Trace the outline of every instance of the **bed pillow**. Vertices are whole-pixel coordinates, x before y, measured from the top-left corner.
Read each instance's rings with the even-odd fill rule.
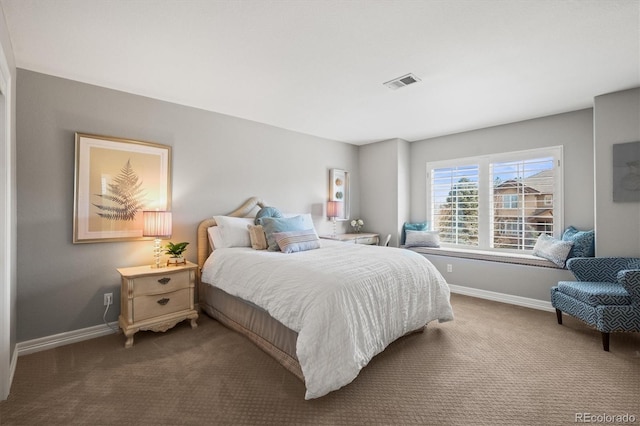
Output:
[[[573,241],[573,246],[569,254],[568,258],[577,257],[595,257],[595,234],[594,230],[584,231],[580,231],[571,225],[564,231],[562,238],[563,241]]]
[[[267,246],[266,236],[262,225],[247,225],[249,232],[251,244],[251,247],[256,250],[263,250],[267,249],[268,245]]]
[[[213,216],[218,226],[220,234],[219,245],[217,238],[215,242],[215,248],[246,247],[251,247],[251,241],[247,225],[253,224],[254,218],[242,218],[226,216]]]
[[[216,242],[220,243],[222,239],[220,232],[220,230],[218,226],[212,226],[207,229],[207,230],[210,247],[211,250],[214,250],[216,247]]]
[[[573,245],[573,241],[562,241],[545,234],[540,234],[533,249],[533,255],[547,259],[562,268],[564,268],[567,259]]]
[[[314,229],[305,229],[307,230],[298,231],[278,232],[273,234],[273,236],[278,245],[280,250],[284,253],[292,253],[316,249],[320,248],[320,241]]]
[[[282,214],[277,208],[273,207],[272,207],[267,206],[263,207],[257,212],[254,223],[256,225],[261,225],[261,219],[264,217],[272,217],[279,218],[284,216]]]
[[[440,247],[439,231],[422,231],[406,230],[406,236],[405,247],[431,247],[435,248]]]
[[[315,226],[313,222],[312,215],[309,213],[296,214],[284,213],[282,217],[289,218],[297,216],[301,216],[303,220],[304,225],[304,229],[313,229],[317,237],[317,231],[315,230]]]
[[[400,245],[404,245],[406,240],[406,231],[408,230],[419,231],[424,231],[428,230],[429,224],[428,222],[416,222],[412,223],[408,222],[405,222],[403,226],[402,232],[401,234]]]
[[[266,235],[267,245],[269,251],[279,251],[280,249],[273,235],[274,233],[294,231],[302,231],[309,228],[305,228],[305,221],[302,215],[286,218],[281,218],[265,217],[261,218],[262,226]]]

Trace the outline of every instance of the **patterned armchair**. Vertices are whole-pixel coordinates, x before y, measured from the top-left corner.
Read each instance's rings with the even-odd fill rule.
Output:
[[[551,302],[556,311],[558,324],[562,324],[562,311],[578,318],[602,332],[603,349],[609,352],[609,333],[620,331],[640,331],[640,258],[572,258],[567,262],[567,267],[574,275],[578,281],[560,281],[558,285],[551,288]]]

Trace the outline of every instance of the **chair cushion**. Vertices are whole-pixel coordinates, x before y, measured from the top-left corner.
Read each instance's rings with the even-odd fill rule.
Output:
[[[558,291],[583,302],[591,306],[608,305],[631,305],[631,297],[621,284],[616,283],[590,282],[583,281],[579,282],[573,281],[562,281],[558,283]]]

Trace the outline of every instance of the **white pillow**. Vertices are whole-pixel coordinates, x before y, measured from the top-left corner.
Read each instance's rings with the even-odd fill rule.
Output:
[[[222,237],[220,233],[220,228],[217,226],[212,226],[207,229],[207,230],[210,247],[211,250],[215,250],[216,246],[216,241],[220,244],[222,240]]]
[[[218,226],[212,228],[218,228],[218,231],[211,231],[214,232],[219,232],[219,236],[215,235],[214,240],[214,246],[217,250],[219,248],[242,247],[251,247],[250,235],[247,226],[254,223],[254,218],[241,218],[225,216],[213,216]]]
[[[533,255],[544,258],[551,261],[560,267],[564,269],[567,258],[574,243],[573,241],[562,241],[545,234],[540,234],[534,246]]]
[[[405,233],[406,236],[405,241],[405,247],[433,247],[435,248],[440,247],[439,231],[422,231],[406,230]]]

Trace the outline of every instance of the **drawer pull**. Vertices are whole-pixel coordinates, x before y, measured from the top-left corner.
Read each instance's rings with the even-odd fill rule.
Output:
[[[163,298],[159,300],[158,299],[157,303],[163,306],[167,304],[170,300],[169,298]]]
[[[165,285],[172,279],[168,277],[165,277],[160,279],[159,278],[158,282],[163,285]]]

